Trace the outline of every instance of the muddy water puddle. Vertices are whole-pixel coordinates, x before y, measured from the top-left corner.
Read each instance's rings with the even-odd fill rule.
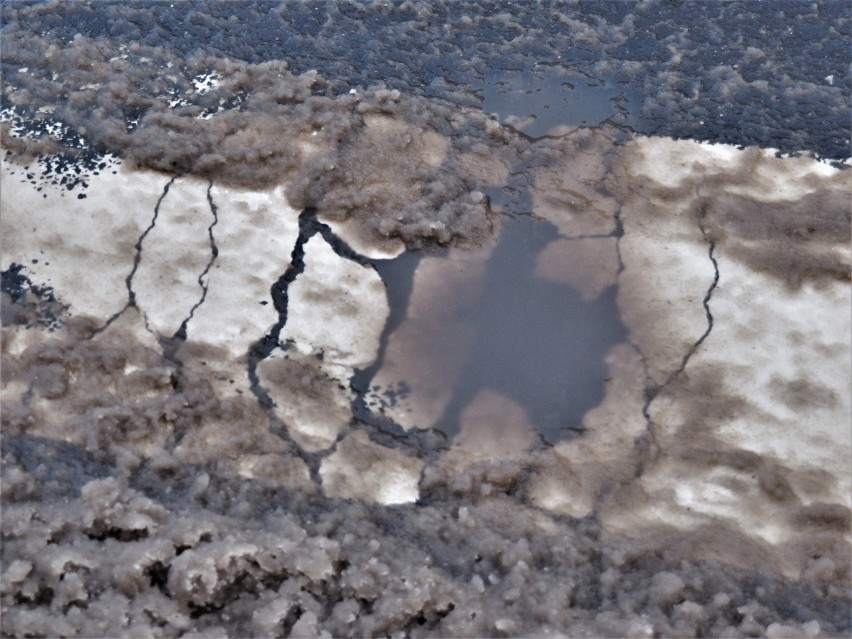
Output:
[[[391,311],[376,364],[359,376],[366,406],[375,415],[389,418],[404,428],[437,428],[458,441],[499,439],[512,446],[526,446],[541,437],[552,443],[583,431],[583,415],[603,400],[608,369],[603,359],[612,346],[625,340],[626,334],[615,301],[616,285],[600,286],[593,296],[569,283],[577,279],[553,277],[553,256],[585,248],[561,237],[553,224],[530,216],[505,217],[495,243],[473,250],[450,250],[438,255],[406,255],[376,264],[387,287]],[[603,250],[614,250],[614,242],[602,246]]]
[[[565,134],[575,127],[597,127],[617,114],[623,115],[622,119],[631,122],[639,107],[639,96],[625,87],[605,78],[587,78],[553,68],[546,67],[537,71],[502,69],[487,75],[483,85],[483,110],[490,113],[496,113],[499,121],[534,139]]]

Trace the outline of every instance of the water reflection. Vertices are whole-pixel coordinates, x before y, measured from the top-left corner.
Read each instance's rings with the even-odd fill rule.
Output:
[[[625,89],[607,81],[584,78],[551,71],[541,72],[502,70],[486,76],[483,91],[483,110],[490,113],[497,113],[499,120],[532,138],[560,135],[575,127],[590,127],[599,125],[615,115],[618,110],[627,116],[631,105]]]
[[[505,219],[497,244],[488,252],[424,258],[409,295],[398,295],[394,288],[407,286],[397,278],[386,279],[392,304],[409,299],[404,319],[398,319],[386,342],[370,386],[374,388],[371,409],[388,415],[404,426],[435,427],[454,437],[463,427],[465,409],[482,393],[507,399],[522,407],[528,421],[551,443],[582,429],[582,415],[602,401],[607,370],[604,359],[607,350],[627,337],[615,303],[615,286],[610,286],[593,299],[585,298],[575,287],[535,275],[540,253],[560,239],[557,228],[548,222],[524,216]],[[495,430],[505,431],[505,424],[494,424]]]

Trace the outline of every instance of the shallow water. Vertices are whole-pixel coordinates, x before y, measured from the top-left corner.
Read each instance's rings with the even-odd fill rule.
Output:
[[[489,74],[484,83],[482,108],[487,112],[497,114],[500,121],[535,139],[550,135],[557,136],[566,132],[571,127],[588,127],[597,126],[619,114],[624,123],[634,123],[637,109],[637,92],[604,79],[583,77],[569,74],[554,67],[542,67],[534,71],[522,70],[504,70]]]
[[[492,391],[518,403],[545,440],[552,443],[583,429],[582,416],[602,400],[608,371],[603,358],[611,347],[627,338],[615,301],[615,285],[589,301],[569,285],[546,279],[537,274],[538,262],[544,249],[561,238],[555,225],[529,216],[506,218],[495,247],[489,254],[477,253],[461,272],[473,274],[462,287],[434,285],[423,303],[432,309],[428,322],[428,339],[418,340],[415,348],[405,349],[403,370],[431,370],[443,380],[450,398],[436,422],[419,424],[420,428],[435,427],[452,436],[459,432],[461,414],[481,391]],[[407,334],[405,311],[409,302],[415,263],[406,254],[378,268],[388,289],[392,315],[387,333]],[[408,400],[418,404],[419,383],[403,376],[372,389],[374,394],[388,398],[391,387],[405,389],[393,401]],[[446,257],[432,256],[437,262],[432,277],[439,283],[443,273],[459,272],[458,261]],[[423,317],[411,318],[413,333]],[[373,371],[381,371],[383,362],[381,353]],[[558,246],[563,252],[572,250],[567,246]]]

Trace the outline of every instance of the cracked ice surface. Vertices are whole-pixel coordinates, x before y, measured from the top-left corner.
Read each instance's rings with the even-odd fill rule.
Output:
[[[504,233],[517,232],[508,220],[482,245],[418,258],[406,307],[393,310],[375,263],[395,256],[384,244],[371,248],[361,236],[288,204],[282,188],[249,192],[190,177],[169,179],[146,170],[93,178],[83,201],[16,180],[12,162],[3,166],[4,216],[2,269],[18,262],[31,282],[53,287],[71,316],[91,318],[56,329],[58,341],[42,343],[35,329],[4,325],[4,406],[26,405],[32,416],[28,433],[91,450],[115,446],[126,474],[148,465],[165,471],[188,463],[203,468],[189,490],[200,500],[210,499],[219,476],[232,476],[284,490],[394,507],[450,493],[485,499],[518,493],[542,516],[599,517],[604,538],[619,544],[657,534],[677,549],[702,540],[691,556],[749,566],[776,565],[783,575],[796,580],[812,568],[801,556],[827,548],[848,549],[850,378],[849,278],[831,276],[848,260],[848,245],[820,215],[804,223],[813,239],[783,253],[787,270],[778,275],[778,254],[755,251],[769,232],[759,224],[797,224],[797,211],[816,197],[825,212],[848,187],[848,175],[811,160],[773,158],[771,153],[640,137],[619,148],[607,173],[590,168],[559,176],[546,168],[534,183],[534,213],[551,226],[524,259],[530,278],[592,305],[611,294],[622,324],[604,353],[602,399],[582,414],[580,435],[542,439],[534,405],[496,384],[474,387],[456,409],[454,427],[443,424],[471,370],[468,359],[478,346],[470,318],[485,288]],[[68,400],[67,388],[83,388],[55,362],[78,362],[102,352],[122,359],[118,379],[92,374],[82,395]],[[85,398],[100,388],[135,397],[136,406],[167,425],[152,430],[125,408],[87,407]],[[740,217],[742,201],[771,202],[780,218]],[[188,401],[206,408],[201,422],[181,420]],[[29,383],[20,375],[33,360],[46,367]],[[192,391],[160,403],[177,383]],[[354,379],[372,370],[369,389],[356,388]],[[186,596],[205,601],[216,596],[189,589]],[[420,435],[445,429],[443,440]],[[192,567],[173,561],[175,575]],[[458,522],[476,524],[459,509]]]
[[[584,438],[563,441],[537,455],[530,496],[538,504],[579,517],[593,512],[605,486],[630,481],[636,467],[642,468],[637,484],[656,503],[651,510],[619,510],[612,517],[614,531],[647,518],[696,527],[707,516],[725,516],[750,533],[776,544],[794,534],[776,522],[750,524],[761,482],[751,463],[741,470],[709,464],[706,478],[693,466],[685,477],[681,461],[698,445],[705,456],[753,453],[779,473],[803,508],[812,503],[848,504],[850,481],[843,462],[849,451],[843,436],[849,415],[847,283],[804,284],[794,291],[776,278],[750,269],[725,249],[740,240],[725,236],[711,242],[696,203],[729,194],[761,200],[792,201],[823,188],[842,188],[844,177],[818,163],[689,142],[641,139],[626,145],[609,177],[588,168],[573,174],[576,185],[545,171],[536,188],[592,198],[591,186],[609,179],[611,193],[598,202],[599,215],[599,236],[584,218],[563,213],[577,204],[554,205],[553,195],[539,201],[542,216],[555,221],[563,236],[545,245],[537,257],[534,276],[566,284],[592,300],[617,281],[618,307],[629,333],[626,342],[612,347],[605,359],[609,372],[604,400],[583,417]],[[222,392],[250,393],[247,354],[280,319],[269,286],[294,263],[288,258],[299,235],[297,215],[278,190],[263,193],[235,190],[191,178],[167,180],[154,174],[122,171],[93,181],[87,200],[73,200],[47,190],[48,199],[4,173],[4,193],[20,202],[35,226],[23,225],[4,215],[5,266],[42,256],[27,268],[33,279],[60,289],[71,311],[104,322],[126,308],[129,292],[155,338],[168,340],[186,328],[180,350],[186,369],[208,376]],[[351,376],[374,361],[389,310],[383,284],[366,259],[332,245],[334,232],[317,221],[301,245],[298,268],[287,288],[286,320],[277,336],[284,347],[259,362],[259,380],[294,442],[308,452],[349,450],[335,445],[350,425]],[[463,308],[476,299],[493,247],[487,243],[479,249],[457,251],[450,259],[426,257],[417,268],[405,321],[390,336],[378,374],[373,408],[405,428],[434,426],[448,406],[471,343]],[[456,447],[473,458],[512,456],[534,449],[536,439],[523,406],[494,390],[480,392],[461,410]],[[731,409],[702,429],[688,421],[696,397],[711,380],[721,384]],[[400,383],[412,390],[388,405],[380,394]],[[815,489],[809,469],[820,468],[835,479]],[[121,221],[108,203],[114,184],[120,185]],[[825,398],[807,411],[790,394]],[[96,273],[98,285],[75,287],[81,272]],[[674,499],[653,498],[660,491],[666,494],[676,475],[681,480]],[[68,217],[47,214],[53,201],[71,207]],[[717,488],[734,482],[756,485],[745,492]],[[650,457],[633,447],[636,437],[656,452]],[[748,172],[750,186],[723,177]],[[444,355],[430,363],[426,352],[454,353],[456,362]],[[396,494],[416,498],[409,481]],[[689,439],[701,429],[701,445]]]
[[[638,266],[657,275],[645,281],[655,285],[631,287],[637,296],[647,293],[650,304],[671,304],[679,310],[666,326],[652,325],[640,317],[626,323],[640,327],[633,338],[646,359],[652,381],[665,380],[648,406],[650,434],[654,451],[634,488],[643,494],[631,507],[605,508],[612,529],[632,530],[665,522],[692,531],[708,524],[730,526],[778,546],[800,543],[817,528],[817,519],[844,518],[850,503],[850,346],[850,292],[847,278],[792,283],[776,273],[745,262],[737,247],[746,241],[733,225],[710,231],[719,281],[708,288],[714,277],[700,238],[693,235],[693,255],[685,247],[690,224],[681,224],[682,235],[672,226],[675,247],[643,253]],[[785,208],[821,189],[848,194],[848,176],[800,159],[778,160],[768,152],[707,148],[694,143],[651,140],[635,143],[641,158],[634,167],[668,204],[687,180],[697,195],[686,200],[723,201],[727,191],[776,202],[773,214],[781,225]],[[673,335],[704,335],[708,319],[712,327],[694,350],[685,342],[668,356]],[[841,235],[817,246],[823,255],[846,251],[849,239]],[[722,177],[737,169],[754,178],[752,191],[741,183],[727,185]],[[696,216],[685,216],[675,200],[665,225]],[[662,170],[657,153],[675,159],[671,172]],[[641,227],[633,231],[625,213],[625,238],[642,237]],[[678,170],[678,166],[702,167],[702,179]],[[669,376],[682,356],[687,356],[682,372]],[[704,320],[700,301],[705,290],[707,316]],[[704,228],[713,214],[699,213]],[[624,251],[627,274],[631,253]],[[691,309],[690,323],[682,313]],[[662,277],[676,271],[677,279]],[[782,569],[796,573],[784,562]]]

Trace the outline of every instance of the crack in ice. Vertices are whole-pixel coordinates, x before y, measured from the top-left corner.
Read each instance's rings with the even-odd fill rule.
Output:
[[[258,376],[257,368],[259,364],[270,356],[275,349],[281,346],[280,334],[287,321],[289,300],[289,287],[305,269],[305,245],[316,232],[314,224],[316,215],[306,208],[299,216],[299,234],[291,254],[290,264],[286,270],[271,287],[270,294],[279,317],[269,332],[251,346],[249,351],[247,372],[253,393],[262,407],[268,411],[275,405],[267,391],[263,387]]]
[[[714,324],[714,319],[710,305],[713,294],[718,285],[720,277],[719,265],[715,255],[716,242],[708,234],[703,224],[702,220],[706,212],[702,201],[697,214],[697,224],[703,239],[708,245],[708,257],[714,269],[713,279],[704,296],[702,302],[707,322],[707,327],[700,337],[696,340],[683,356],[679,367],[668,375],[665,381],[656,386],[648,386],[645,390],[645,402],[642,409],[642,413],[646,421],[646,432],[637,439],[636,444],[639,451],[639,458],[635,478],[640,477],[644,472],[646,463],[655,457],[659,449],[656,436],[655,425],[650,414],[650,405],[663,390],[684,372],[689,362],[701,345],[711,334]],[[645,361],[640,349],[636,347],[643,359],[643,366]]]
[[[211,256],[203,271],[199,274],[197,281],[202,291],[200,299],[194,304],[189,313],[171,339],[176,339],[182,342],[187,340],[187,326],[194,316],[196,310],[205,302],[208,292],[209,282],[205,279],[216,260],[219,252],[215,240],[213,229],[218,223],[218,209],[215,204],[212,197],[212,191],[213,183],[211,179],[208,183],[206,195],[207,200],[213,219],[212,223],[207,227]]]
[[[322,484],[319,472],[321,461],[333,450],[334,446],[325,451],[311,452],[303,450],[292,438],[285,424],[278,418],[273,409],[276,404],[262,384],[258,372],[258,366],[278,348],[286,350],[287,345],[281,342],[280,336],[288,320],[290,298],[288,289],[305,270],[305,244],[318,233],[339,257],[352,261],[362,266],[375,268],[370,260],[352,249],[347,243],[336,235],[331,227],[317,219],[317,212],[313,209],[304,209],[299,217],[299,234],[291,254],[290,265],[272,286],[270,292],[274,307],[278,314],[278,319],[269,332],[251,346],[248,353],[247,373],[250,383],[250,389],[260,405],[267,413],[274,432],[280,437],[293,445],[298,455],[307,466],[311,477],[318,484]]]
[[[89,337],[90,339],[103,332],[129,308],[133,307],[138,309],[148,331],[154,333],[149,324],[146,313],[136,305],[136,293],[133,288],[133,280],[141,263],[142,251],[142,245],[147,236],[155,227],[159,214],[161,205],[178,176],[174,175],[165,185],[162,193],[156,202],[151,220],[149,224],[139,237],[134,245],[135,251],[133,265],[131,271],[125,279],[125,284],[128,294],[128,299],[124,307],[107,319],[104,325],[94,331]]]

